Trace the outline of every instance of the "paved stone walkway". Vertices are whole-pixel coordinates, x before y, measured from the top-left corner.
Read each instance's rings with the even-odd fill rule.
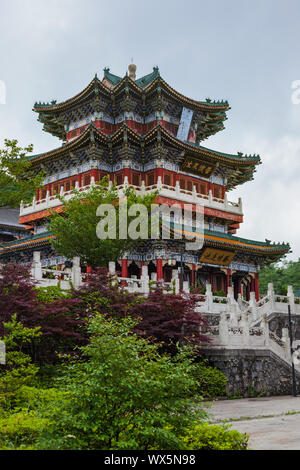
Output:
[[[255,450],[300,450],[300,397],[285,396],[283,397],[272,397],[254,398],[230,400],[223,400],[214,402],[208,411],[213,415],[210,419],[211,422],[218,423],[225,421],[232,424],[232,428],[244,433],[245,432],[250,435],[249,444],[249,448]]]

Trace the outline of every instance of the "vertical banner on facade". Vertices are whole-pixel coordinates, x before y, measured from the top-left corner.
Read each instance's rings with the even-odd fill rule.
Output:
[[[188,109],[184,107],[183,106],[180,122],[177,133],[177,138],[182,141],[186,141],[188,139],[189,131],[193,115],[193,110]]]

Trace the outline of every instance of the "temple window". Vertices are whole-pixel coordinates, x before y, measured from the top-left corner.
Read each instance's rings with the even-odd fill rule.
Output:
[[[90,175],[85,175],[84,178],[84,184],[82,185],[87,186],[90,184],[91,180],[91,179]]]
[[[204,183],[200,183],[200,194],[207,194],[207,185]]]
[[[217,198],[222,198],[222,191],[220,187],[214,186],[213,191],[213,196]]]
[[[189,180],[187,182],[187,189],[188,191],[192,191],[193,189],[193,181]]]
[[[170,174],[164,174],[164,178],[163,181],[165,185],[171,186],[171,178]]]
[[[140,174],[138,173],[133,172],[132,175],[132,184],[135,186],[139,186],[140,184]]]
[[[115,175],[115,184],[118,186],[123,184],[123,177],[122,173],[118,173],[120,174]]]
[[[151,186],[154,185],[154,173],[149,173],[147,176],[147,186]]]

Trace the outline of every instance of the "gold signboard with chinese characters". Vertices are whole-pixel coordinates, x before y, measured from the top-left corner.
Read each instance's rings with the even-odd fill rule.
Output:
[[[188,172],[194,173],[201,176],[205,177],[209,177],[213,171],[214,167],[210,163],[198,161],[195,159],[187,157],[184,161],[181,168],[183,171]]]
[[[224,251],[222,250],[210,248],[205,248],[205,249],[200,257],[199,262],[202,263],[213,264],[225,266],[228,266],[233,259],[235,255],[235,252]]]

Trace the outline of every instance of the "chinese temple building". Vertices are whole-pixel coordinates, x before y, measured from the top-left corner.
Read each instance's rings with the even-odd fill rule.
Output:
[[[203,286],[210,282],[214,291],[226,290],[233,284],[235,297],[240,293],[249,301],[250,291],[255,291],[257,300],[259,295],[259,271],[261,267],[278,260],[290,250],[289,245],[255,241],[235,236],[243,220],[242,201],[230,202],[227,195],[229,191],[252,179],[257,167],[261,162],[259,155],[229,154],[212,150],[202,145],[203,141],[223,129],[229,107],[228,101],[193,100],[175,91],[161,76],[157,67],[148,75],[136,80],[136,65],[130,64],[128,74],[122,78],[113,74],[106,67],[102,81],[96,75],[86,88],[74,97],[63,102],[35,103],[33,110],[37,113],[39,122],[43,123],[43,130],[61,139],[63,145],[53,150],[29,157],[36,172],[45,171],[46,175],[43,186],[38,190],[31,204],[21,204],[19,223],[30,227],[31,233],[19,240],[10,241],[0,248],[0,262],[16,261],[24,263],[31,262],[33,251],[40,250],[43,266],[64,265],[66,259],[58,255],[51,246],[50,239],[54,237],[47,229],[47,219],[50,208],[60,213],[63,209],[57,194],[63,194],[66,198],[71,197],[73,188],[85,191],[106,175],[119,189],[127,185],[144,192],[158,190],[157,202],[171,205],[177,203],[201,204],[204,208],[204,244],[200,251],[185,251],[181,240],[149,240],[139,249],[127,254],[117,265],[122,277],[139,276],[143,265],[147,264],[149,273],[156,273],[158,279],[170,280],[173,270],[180,267],[184,270],[183,277],[193,285]]]
[[[8,207],[0,207],[0,245],[7,242],[20,239],[27,235],[28,233],[27,229],[30,228],[19,223],[19,216],[20,210]]]

